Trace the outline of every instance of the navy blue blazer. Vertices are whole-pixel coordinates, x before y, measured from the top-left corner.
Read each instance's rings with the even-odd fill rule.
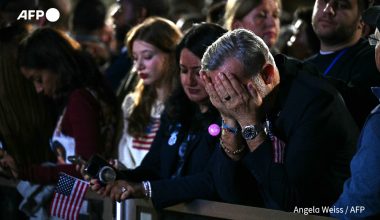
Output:
[[[201,129],[197,129],[192,131],[193,138],[189,141],[186,149],[182,171],[180,176],[173,178],[172,177],[175,172],[178,165],[179,159],[178,153],[179,147],[184,139],[189,134],[189,129],[175,122],[170,121],[166,113],[162,114],[160,127],[155,139],[153,142],[150,150],[143,160],[140,166],[133,170],[128,170],[119,175],[119,179],[124,179],[135,182],[147,180],[151,181],[152,193],[152,201],[156,208],[161,208],[181,202],[197,198],[210,199],[216,198],[216,194],[212,182],[212,178],[208,170],[210,160],[219,142],[219,136],[211,136],[208,131],[209,124],[217,124],[220,126],[221,121],[218,111],[209,112],[201,115],[202,124]]]

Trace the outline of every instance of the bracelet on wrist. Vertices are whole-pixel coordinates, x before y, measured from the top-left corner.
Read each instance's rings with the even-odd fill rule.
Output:
[[[220,140],[220,144],[224,151],[229,154],[234,155],[236,155],[242,153],[245,149],[245,145],[241,146],[243,147],[238,148],[235,150],[231,150],[231,148],[227,147],[223,141],[224,140]]]
[[[228,123],[227,125],[223,119],[222,121],[221,129],[222,127],[222,129],[234,134],[235,135],[237,135],[239,132],[239,128],[233,127],[228,125]]]
[[[152,197],[152,192],[151,185],[149,181],[144,181],[142,182],[145,193],[144,193],[146,198],[151,199]]]

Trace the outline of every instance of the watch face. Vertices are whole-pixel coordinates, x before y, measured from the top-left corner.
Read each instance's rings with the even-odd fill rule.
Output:
[[[257,136],[259,132],[257,126],[253,125],[249,125],[249,126],[244,127],[242,131],[242,136],[243,134],[244,139],[248,140],[252,140],[253,139]]]

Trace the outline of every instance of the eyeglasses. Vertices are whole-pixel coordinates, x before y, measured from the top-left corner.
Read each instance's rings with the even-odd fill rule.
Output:
[[[379,41],[380,41],[375,35],[376,34],[372,34],[368,36],[368,40],[370,45],[372,46],[376,46]]]

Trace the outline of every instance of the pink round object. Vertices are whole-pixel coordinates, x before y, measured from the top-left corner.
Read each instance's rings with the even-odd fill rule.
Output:
[[[219,125],[215,124],[212,124],[208,127],[208,131],[211,136],[215,136],[219,135],[219,134],[221,130]]]

